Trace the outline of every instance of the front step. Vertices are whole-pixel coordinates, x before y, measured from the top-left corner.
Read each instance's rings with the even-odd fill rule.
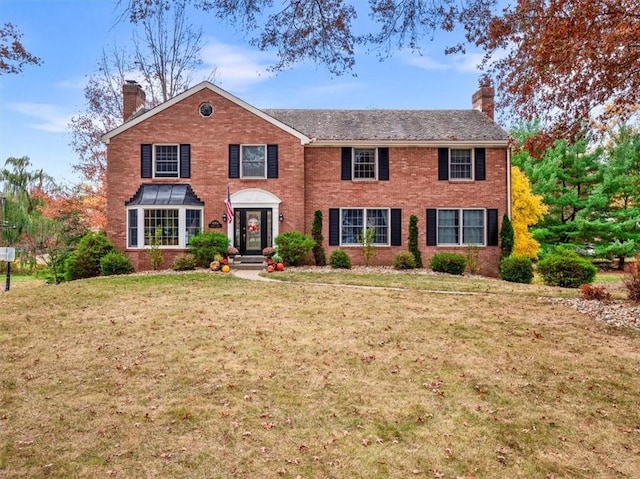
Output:
[[[264,256],[235,255],[233,262],[234,263],[230,263],[230,266],[235,269],[254,270],[262,270],[266,268],[266,262]]]

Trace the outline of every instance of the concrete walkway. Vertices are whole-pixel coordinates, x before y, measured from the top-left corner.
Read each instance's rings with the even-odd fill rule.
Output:
[[[266,277],[260,276],[260,273],[264,272],[264,270],[259,270],[245,269],[247,270],[239,269],[232,269],[231,271],[233,275],[239,278],[250,280],[267,281],[276,281],[278,280],[271,279]]]

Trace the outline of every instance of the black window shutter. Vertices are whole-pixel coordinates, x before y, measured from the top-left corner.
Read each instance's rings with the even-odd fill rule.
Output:
[[[228,175],[229,178],[240,178],[240,144],[229,144]]]
[[[337,208],[329,208],[329,246],[338,246],[340,243],[340,210]]]
[[[449,148],[438,148],[438,180],[449,180]]]
[[[391,233],[390,238],[391,242],[391,246],[402,246],[402,220],[401,209],[391,209]]]
[[[437,246],[437,209],[426,209],[426,215],[427,220],[426,223],[426,240],[427,246]]]
[[[498,240],[499,236],[498,227],[498,209],[487,209],[487,246],[498,246]]]
[[[153,174],[152,167],[153,162],[152,155],[152,144],[141,144],[141,178],[152,178]]]
[[[389,148],[378,148],[378,179],[382,181],[389,181]]]
[[[274,145],[267,145],[267,178],[278,178],[278,144]]]
[[[341,180],[352,180],[352,148],[348,147],[343,147],[341,155]]]
[[[475,180],[486,180],[486,152],[485,148],[475,148]]]
[[[190,178],[191,174],[190,173],[190,144],[180,144],[180,178]]]

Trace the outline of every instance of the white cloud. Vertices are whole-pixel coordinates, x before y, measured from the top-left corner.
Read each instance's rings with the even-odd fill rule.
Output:
[[[28,123],[29,127],[34,129],[51,133],[67,133],[69,124],[74,114],[66,114],[62,112],[59,106],[45,103],[35,103],[26,102],[22,103],[14,103],[7,106],[8,109],[15,112],[36,120],[37,121]]]
[[[430,70],[437,70],[441,71],[450,69],[451,65],[444,63],[438,62],[428,56],[422,55],[417,56],[416,54],[405,53],[400,55],[408,65],[414,66],[421,69]]]
[[[213,39],[202,49],[202,59],[207,69],[216,68],[215,82],[225,89],[235,91],[245,91],[251,85],[265,81],[275,75],[267,69],[274,61],[273,55],[254,49],[250,49],[235,45],[220,42]]]
[[[451,70],[461,73],[480,73],[478,66],[483,58],[483,54],[478,52],[474,52],[463,54],[442,55],[442,57],[437,59],[427,54],[420,55],[406,51],[400,53],[400,58],[407,64],[414,67],[426,70],[444,71]]]

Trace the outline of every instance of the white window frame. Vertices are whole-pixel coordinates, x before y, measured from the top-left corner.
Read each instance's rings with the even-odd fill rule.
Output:
[[[179,178],[180,174],[180,145],[171,143],[160,143],[156,144],[153,144],[153,172],[154,178]],[[157,151],[158,147],[175,147],[176,153],[176,168],[175,172],[158,172],[158,156]]]
[[[351,173],[351,177],[353,181],[377,181],[378,179],[379,162],[378,159],[378,148],[367,148],[354,147],[352,150]],[[356,177],[356,159],[357,151],[373,151],[374,158],[373,173],[373,177]]]
[[[479,246],[483,247],[487,245],[487,210],[483,208],[441,208],[437,210],[436,226],[437,246],[459,246],[463,247],[468,245]],[[441,242],[440,237],[440,229],[441,213],[447,211],[453,211],[457,212],[458,225],[456,225],[457,231],[456,233],[458,241],[454,243]],[[465,229],[476,227],[472,225],[465,225],[465,216],[464,212],[482,212],[482,243],[465,243]]]
[[[449,148],[448,169],[448,177],[450,181],[473,181],[475,178],[475,148]],[[452,174],[453,168],[452,160],[454,151],[468,151],[470,160],[470,169],[469,167],[470,176],[468,177],[454,178]]]
[[[356,241],[357,242],[344,242],[343,230],[344,224],[343,225],[345,211],[352,210],[359,210],[362,212],[363,224],[360,228],[360,232],[356,236],[356,238],[362,237],[370,226],[367,225],[370,221],[368,217],[368,211],[386,211],[386,226],[377,226],[386,228],[386,237],[387,241],[385,243],[375,242],[371,246],[380,247],[390,246],[391,234],[391,208],[383,207],[370,208],[358,207],[346,207],[344,208],[340,208],[340,229],[339,233],[340,237],[340,246],[347,246],[362,247],[364,243]]]
[[[240,170],[240,177],[243,179],[267,179],[267,144],[240,144],[240,165],[239,163]],[[264,167],[262,176],[254,176],[244,175],[244,151],[245,147],[262,147],[264,151],[263,162],[264,160]]]
[[[127,249],[149,249],[150,247],[145,236],[145,226],[144,222],[145,216],[145,211],[154,210],[178,210],[178,245],[159,245],[159,249],[184,249],[188,248],[188,240],[191,236],[186,223],[186,210],[194,210],[200,212],[200,224],[199,231],[203,232],[203,224],[204,212],[202,207],[192,206],[158,205],[148,205],[144,206],[138,206],[128,207],[126,211],[126,239]],[[137,246],[131,246],[130,213],[132,210],[137,212],[136,216],[137,220],[136,230]]]

